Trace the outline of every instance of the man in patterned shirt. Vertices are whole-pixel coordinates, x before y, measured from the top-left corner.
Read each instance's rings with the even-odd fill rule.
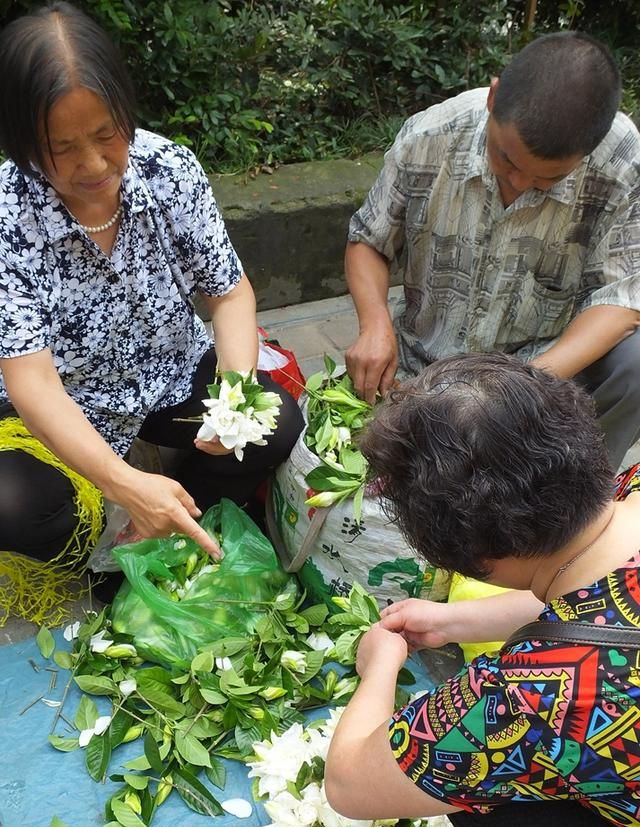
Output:
[[[631,121],[617,110],[620,97],[620,75],[606,47],[582,33],[568,32],[540,37],[519,53],[488,89],[474,89],[417,114],[406,122],[388,153],[381,173],[360,210],[352,217],[345,261],[347,280],[359,317],[360,334],[346,353],[346,364],[358,392],[368,399],[391,388],[398,366],[410,375],[442,357],[469,352],[504,351],[565,377],[575,377],[594,398],[614,468],[640,434],[640,336],[634,336],[640,315],[640,135]],[[404,298],[393,326],[386,301],[391,275],[402,278]]]

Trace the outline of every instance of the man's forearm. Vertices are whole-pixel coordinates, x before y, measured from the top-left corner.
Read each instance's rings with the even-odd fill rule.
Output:
[[[387,260],[373,248],[363,243],[348,242],[345,254],[345,271],[347,283],[357,312],[361,331],[367,327],[377,325],[381,318],[387,323],[391,323],[388,308],[388,297],[390,276]]]
[[[571,378],[603,356],[637,329],[640,324],[640,312],[631,309],[609,305],[600,305],[587,309],[574,318],[555,344],[543,353],[531,360],[531,364],[564,378]]]

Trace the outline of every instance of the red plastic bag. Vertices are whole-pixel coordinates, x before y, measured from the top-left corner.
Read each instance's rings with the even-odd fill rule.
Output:
[[[258,365],[260,369],[265,369],[274,381],[290,393],[293,398],[297,400],[304,390],[305,378],[293,352],[281,347],[275,340],[270,340],[265,330],[259,327],[261,358]],[[260,362],[275,361],[279,367],[271,368],[262,368]]]

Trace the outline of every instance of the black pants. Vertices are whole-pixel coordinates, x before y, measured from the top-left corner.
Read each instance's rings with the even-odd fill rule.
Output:
[[[454,827],[603,827],[610,823],[591,810],[577,803],[570,801],[554,801],[535,803],[513,803],[502,805],[486,815],[462,812],[447,815]]]
[[[267,438],[267,446],[246,445],[242,463],[234,455],[212,456],[196,449],[192,444],[198,429],[198,423],[174,422],[175,418],[198,416],[204,409],[201,401],[208,397],[206,386],[212,382],[217,364],[215,351],[212,347],[203,357],[195,373],[190,397],[182,403],[150,414],[143,423],[138,436],[153,444],[183,450],[173,475],[194,498],[199,508],[204,511],[225,496],[242,506],[250,500],[259,484],[288,456],[304,424],[304,419],[294,399],[265,373],[259,372],[259,380],[266,390],[278,393],[282,399],[276,432]],[[43,560],[51,559],[65,546],[77,525],[73,488],[67,477],[56,469],[21,451],[0,451],[0,550],[15,551]]]

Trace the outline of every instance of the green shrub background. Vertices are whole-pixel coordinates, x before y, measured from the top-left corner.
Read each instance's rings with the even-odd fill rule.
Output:
[[[371,149],[386,148],[406,116],[465,89],[485,84],[533,34],[570,26],[603,37],[615,51],[625,76],[625,108],[635,116],[640,108],[640,2],[633,0],[604,3],[599,0],[539,0],[533,33],[524,27],[526,3],[509,0],[428,0],[409,2],[386,0],[156,0],[77,0],[76,4],[97,19],[117,41],[129,65],[137,91],[141,124],[192,147],[208,171],[229,172],[304,160],[355,156]],[[0,0],[3,23],[40,5],[26,0]]]

